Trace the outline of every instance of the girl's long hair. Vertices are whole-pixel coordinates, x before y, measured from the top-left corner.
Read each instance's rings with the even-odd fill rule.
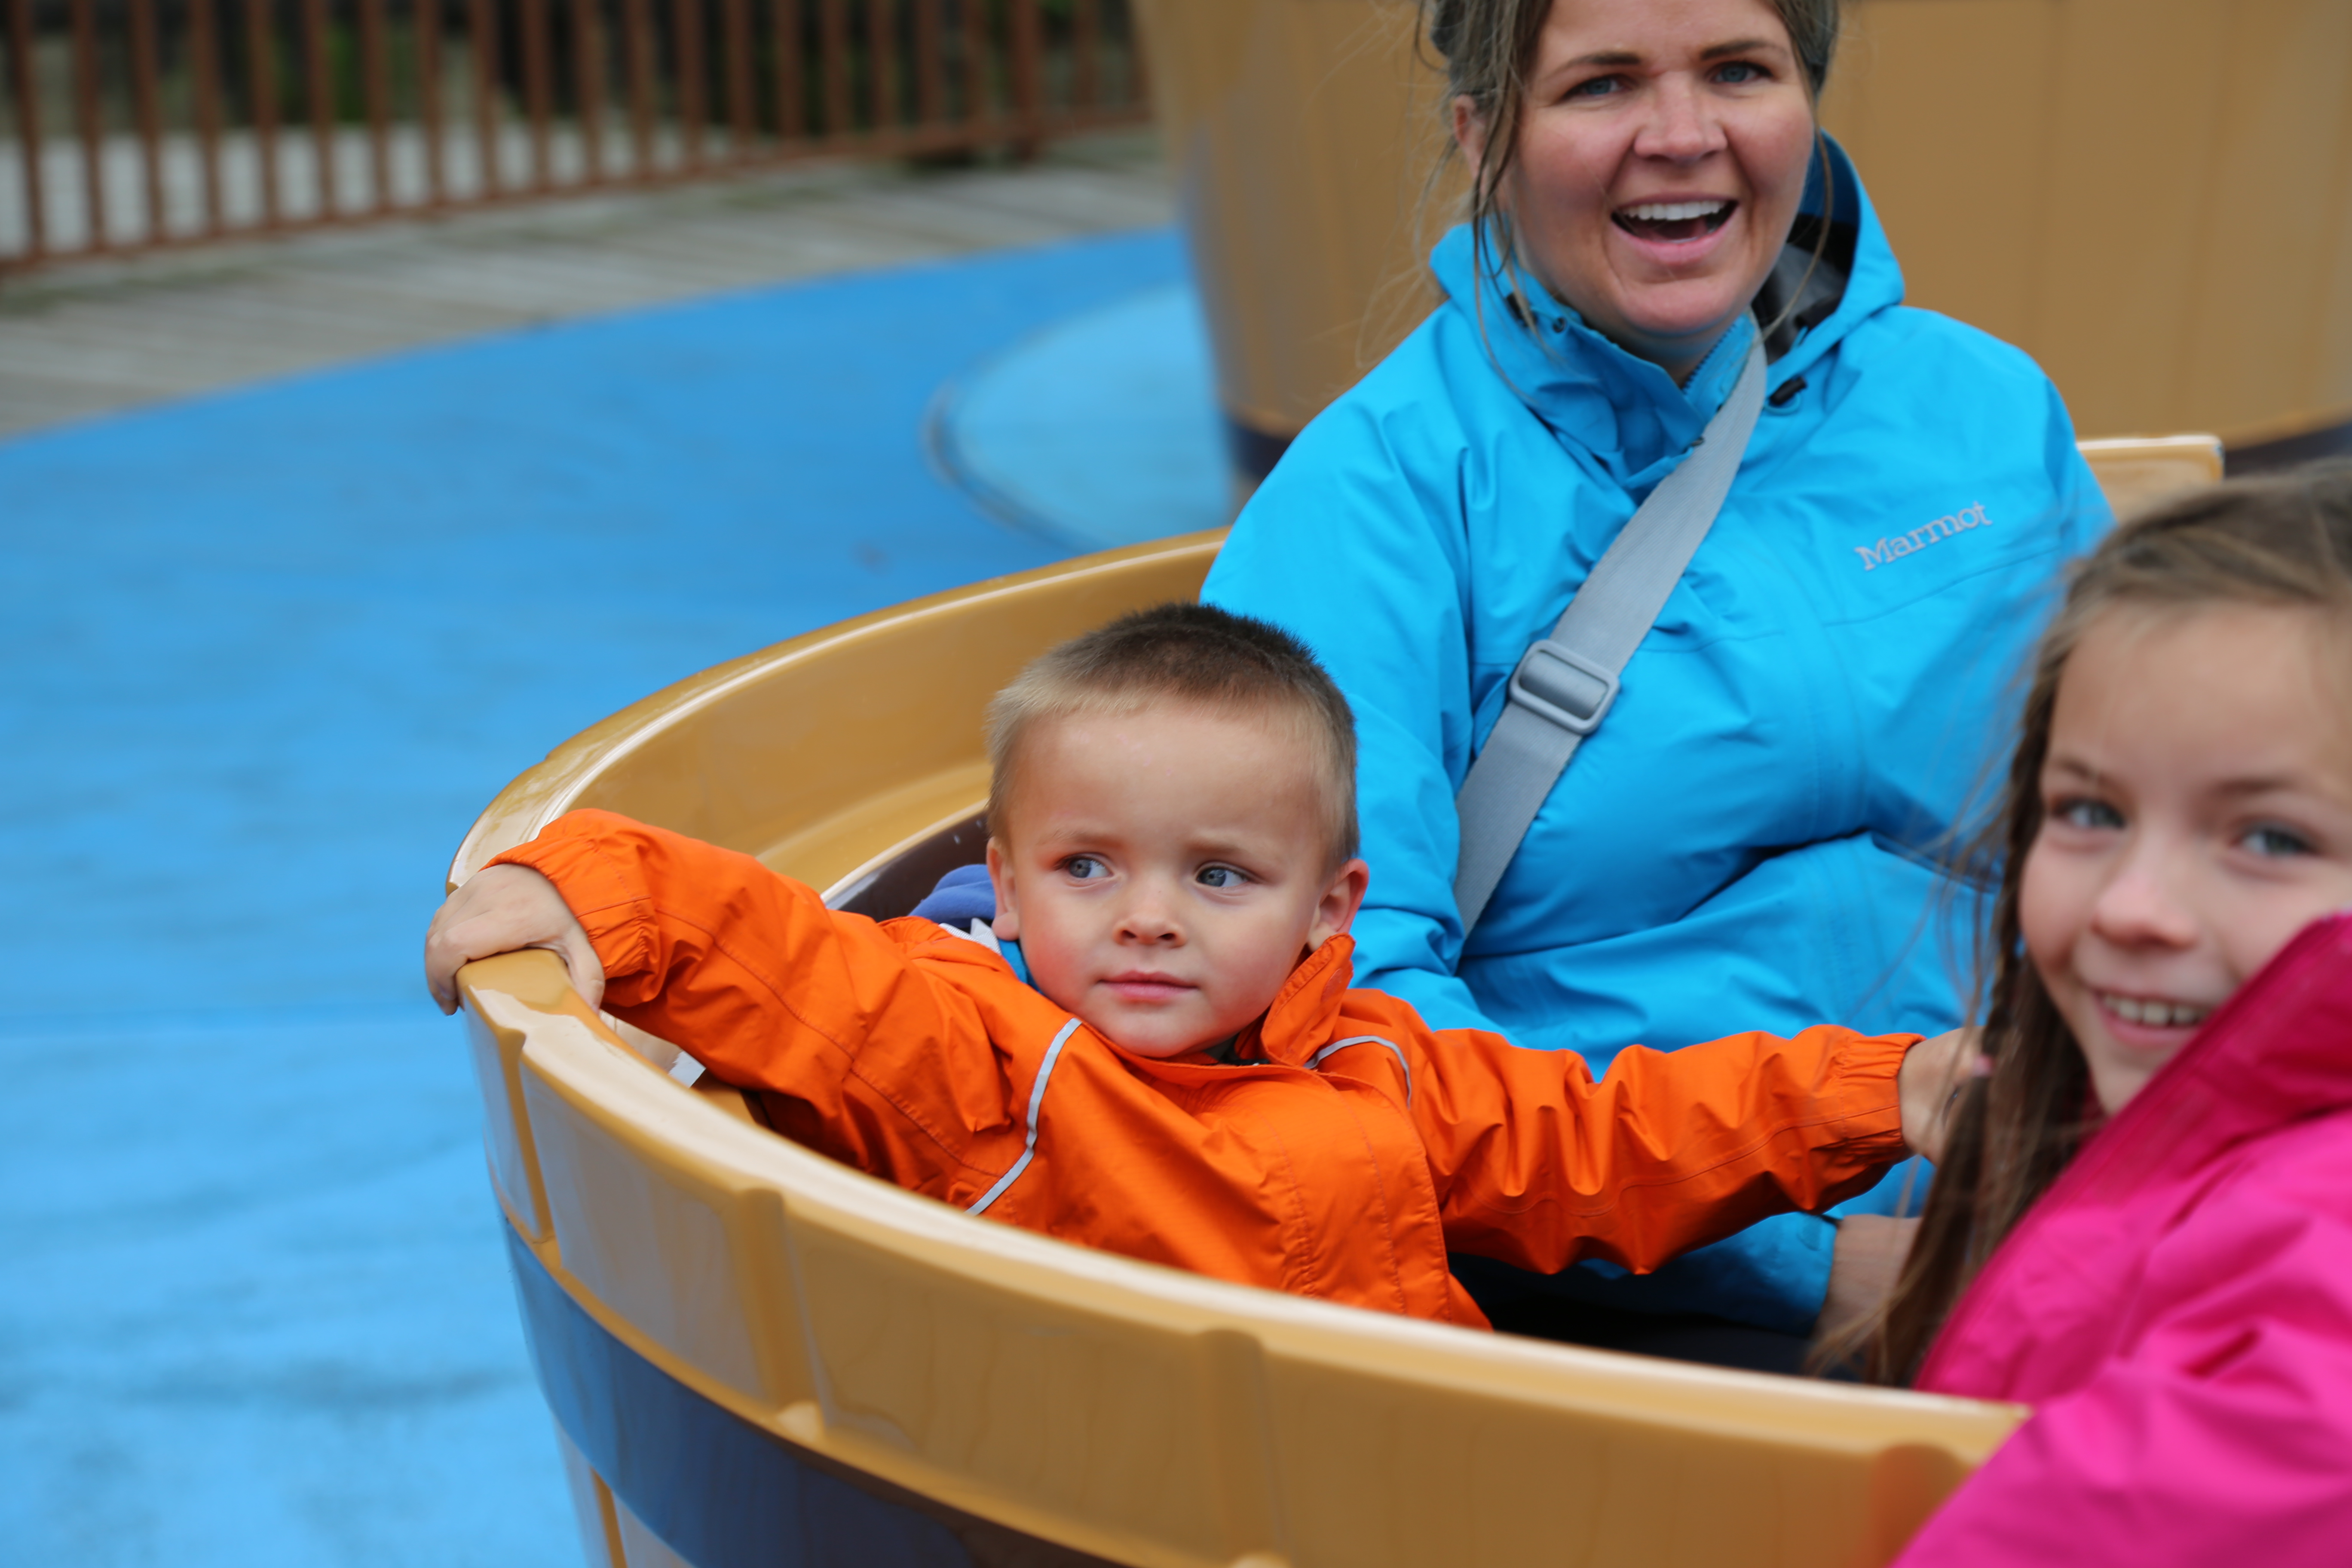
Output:
[[[1984,1063],[1958,1084],[1946,1145],[1913,1247],[1883,1312],[1823,1347],[1825,1361],[1859,1363],[1872,1382],[1909,1383],[1959,1295],[2075,1153],[2099,1117],[2084,1057],[2023,949],[2019,898],[2027,858],[2043,823],[2041,781],[2060,682],[2069,658],[2094,623],[2120,607],[2161,616],[2226,604],[2319,611],[2339,633],[2352,633],[2352,465],[2332,464],[2275,478],[2225,482],[2188,492],[2137,517],[2112,534],[2076,571],[2063,605],[2038,647],[1999,817],[1976,840],[1963,864],[1998,885],[1991,920],[1979,948]]]

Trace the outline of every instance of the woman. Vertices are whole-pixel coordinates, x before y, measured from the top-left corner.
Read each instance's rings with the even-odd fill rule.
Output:
[[[1782,1031],[1828,1018],[1870,1029],[1946,1029],[1959,1014],[1938,931],[1936,856],[1986,760],[1980,752],[2060,562],[2084,549],[2109,522],[2055,390],[2023,354],[1952,321],[1901,307],[1901,277],[1849,163],[1814,122],[1838,27],[1835,0],[1437,0],[1429,33],[1451,76],[1454,135],[1472,175],[1471,221],[1444,237],[1432,261],[1447,300],[1398,350],[1306,430],[1245,509],[1205,588],[1210,601],[1285,624],[1316,648],[1357,708],[1360,803],[1372,888],[1356,928],[1364,980],[1411,1000],[1435,1026],[1496,1028],[1526,1047],[1581,1049],[1599,1070],[1626,1043],[1669,1048],[1707,1037],[1725,1016]],[[1462,829],[1454,797],[1506,704],[1510,676],[1631,516],[1718,411],[1760,340],[1769,393],[1721,510],[1623,672],[1620,695],[1550,790],[1467,940],[1453,890]],[[1573,1270],[1547,1291],[1642,1311],[1700,1311],[1792,1335],[1810,1331],[1828,1287],[1835,1227],[1789,1215],[1633,1281]],[[1487,1281],[1507,1323],[1510,1293],[1535,1284]]]

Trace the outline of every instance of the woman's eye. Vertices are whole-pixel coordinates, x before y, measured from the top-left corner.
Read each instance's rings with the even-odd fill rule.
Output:
[[[1245,874],[1231,867],[1213,866],[1202,868],[1198,874],[1195,879],[1202,885],[1219,889],[1229,889],[1244,885],[1247,879]]]
[[[1097,858],[1087,856],[1075,856],[1065,861],[1063,868],[1066,874],[1076,879],[1096,879],[1108,873],[1108,868]]]
[[[2105,801],[2087,797],[2071,797],[2055,802],[2049,812],[2053,819],[2075,828],[2099,830],[2119,829],[2125,826],[2123,816],[2112,805]]]
[[[1769,74],[1760,66],[1749,61],[1731,61],[1720,66],[1715,73],[1715,80],[1728,85],[1742,85],[1769,79]]]
[[[1567,100],[1596,98],[1612,95],[1623,86],[1622,79],[1612,75],[1584,79],[1570,86],[1562,95]]]
[[[2263,825],[2253,827],[2242,836],[2239,843],[2258,856],[2268,858],[2282,858],[2309,855],[2316,851],[2312,842],[2295,830],[2279,825]]]

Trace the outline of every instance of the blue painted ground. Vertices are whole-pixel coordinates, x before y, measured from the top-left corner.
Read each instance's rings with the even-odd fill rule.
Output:
[[[478,807],[509,777],[593,720],[710,663],[871,607],[1056,558],[1069,546],[996,522],[923,462],[922,414],[938,389],[1056,321],[1181,278],[1175,237],[1157,232],[716,300],[431,351],[0,444],[0,946],[11,981],[0,1046],[0,1560],[12,1565],[540,1565],[579,1562],[547,1419],[523,1363],[457,1031],[422,997],[415,955],[449,854]]]
[[[933,413],[932,446],[946,466],[987,509],[1018,526],[1090,550],[1224,525],[1231,518],[1234,500],[1201,300],[1189,282],[1173,282],[1074,314],[1034,333],[944,389]]]

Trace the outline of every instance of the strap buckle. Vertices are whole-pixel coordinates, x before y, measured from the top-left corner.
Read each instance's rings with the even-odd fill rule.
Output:
[[[1621,689],[1617,673],[1549,637],[1532,643],[1515,670],[1508,686],[1509,700],[1528,708],[1558,727],[1581,738],[1596,729],[1614,701]]]

